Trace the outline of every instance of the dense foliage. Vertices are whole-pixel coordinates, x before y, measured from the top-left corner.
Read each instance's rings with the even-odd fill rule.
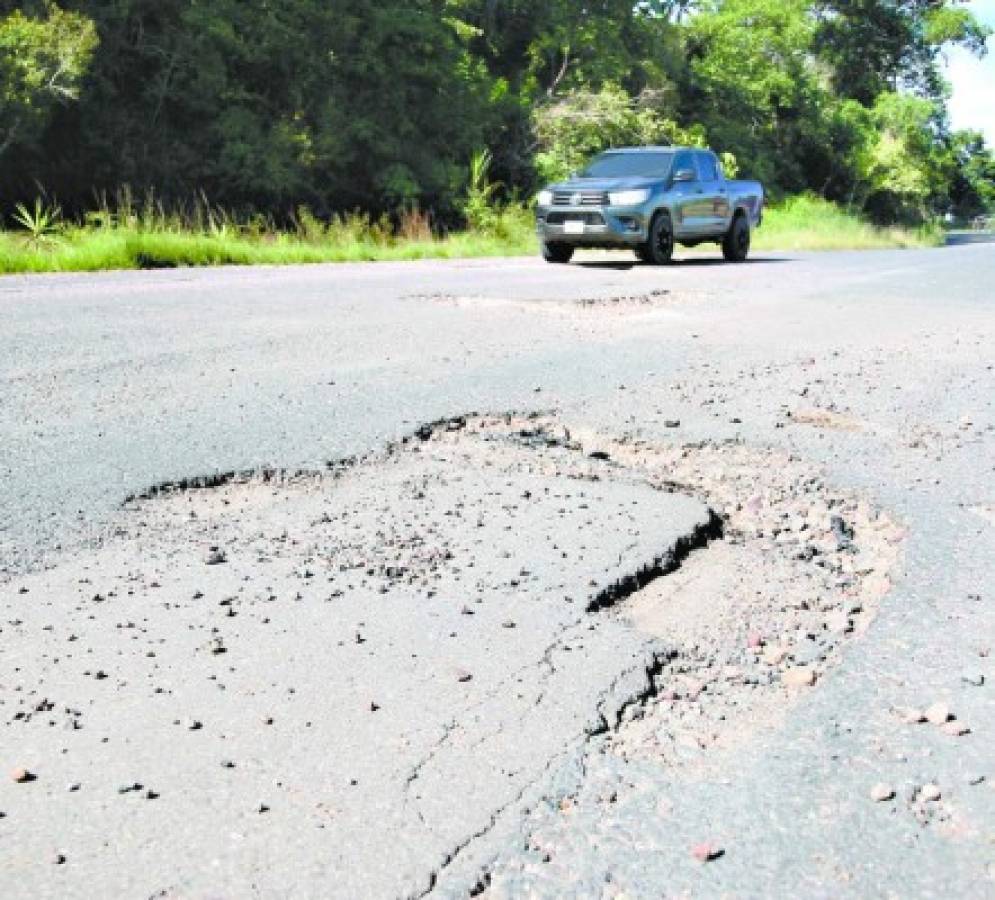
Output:
[[[466,194],[490,189],[482,159],[507,195],[529,197],[541,179],[562,174],[608,143],[677,141],[709,145],[727,155],[727,167],[764,179],[774,196],[809,192],[862,209],[881,221],[920,221],[941,212],[971,215],[995,204],[995,161],[978,134],[950,132],[937,56],[945,46],[961,45],[982,53],[987,33],[957,0],[430,0],[59,0],[0,0],[0,205],[7,211],[44,190],[73,212],[95,207],[101,194],[128,184],[138,196],[152,189],[169,204],[205,194],[216,204],[285,215],[305,204],[322,215],[357,207],[378,213],[421,206],[450,222],[467,213]]]

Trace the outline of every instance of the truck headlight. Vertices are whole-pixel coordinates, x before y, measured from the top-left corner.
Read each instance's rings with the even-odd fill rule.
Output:
[[[538,195],[537,202],[538,206],[542,207],[551,206],[553,203],[553,193],[549,190],[541,190]]]
[[[635,190],[628,190],[609,193],[609,201],[611,206],[638,206],[647,201],[651,192],[647,189],[637,189]]]

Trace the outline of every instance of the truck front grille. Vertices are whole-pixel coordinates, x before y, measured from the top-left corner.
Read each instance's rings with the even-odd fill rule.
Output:
[[[605,221],[601,213],[597,212],[574,213],[562,212],[549,212],[546,216],[546,223],[553,225],[562,225],[566,220],[575,221],[582,221],[587,225],[604,225]]]
[[[572,206],[576,207],[589,206],[603,206],[608,205],[608,193],[596,191],[578,191],[574,192],[562,191],[556,191],[553,195],[553,206]]]

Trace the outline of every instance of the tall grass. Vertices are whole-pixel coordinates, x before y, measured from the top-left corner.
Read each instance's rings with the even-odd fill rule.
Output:
[[[296,209],[282,229],[269,217],[257,214],[243,217],[211,205],[203,194],[169,210],[151,193],[138,200],[125,188],[111,200],[100,196],[95,209],[75,224],[62,221],[56,208],[36,204],[29,218],[35,226],[0,232],[0,273],[59,272],[200,266],[436,259],[532,254],[537,250],[531,209],[517,203],[475,210],[474,227],[467,231],[439,236],[429,215],[413,208],[392,219],[357,212],[320,219],[304,206]],[[766,210],[763,227],[753,236],[755,249],[807,250],[860,249],[926,246],[942,242],[940,229],[880,229],[820,198],[801,196]],[[486,166],[483,162],[480,183],[486,189]]]
[[[804,250],[884,249],[935,246],[943,243],[943,231],[937,226],[929,226],[916,230],[897,227],[878,228],[861,217],[819,197],[799,194],[765,210],[762,227],[753,234],[753,247],[757,249]]]
[[[429,216],[418,209],[407,209],[394,219],[357,212],[320,219],[304,206],[295,210],[281,229],[269,216],[255,215],[240,218],[231,212],[211,205],[203,195],[168,210],[151,193],[138,202],[126,188],[111,201],[99,196],[96,208],[77,223],[63,223],[47,231],[44,242],[25,227],[15,231],[0,231],[0,273],[57,272],[192,266],[308,263],[517,255],[536,251],[532,214],[518,206],[495,208],[490,228],[446,235],[436,234]]]

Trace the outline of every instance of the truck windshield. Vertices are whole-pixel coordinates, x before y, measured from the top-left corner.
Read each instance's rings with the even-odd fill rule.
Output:
[[[661,152],[607,152],[596,157],[581,173],[581,177],[591,178],[622,177],[632,176],[639,177],[662,177],[669,173],[674,153],[663,151]]]

